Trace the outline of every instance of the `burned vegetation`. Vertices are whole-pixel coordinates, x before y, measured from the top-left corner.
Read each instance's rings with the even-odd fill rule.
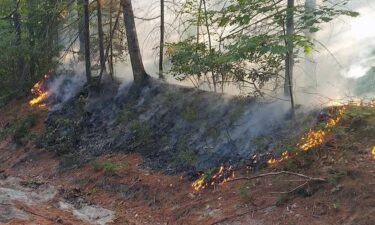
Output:
[[[219,166],[221,164],[247,163],[249,157],[256,152],[265,152],[272,151],[272,146],[290,132],[287,117],[289,110],[285,104],[260,102],[252,98],[235,98],[208,92],[174,86],[154,81],[148,85],[139,96],[134,97],[128,93],[128,87],[117,90],[112,87],[101,89],[100,97],[94,94],[89,95],[82,92],[68,101],[59,109],[50,112],[46,121],[46,132],[40,140],[40,145],[60,155],[69,155],[77,161],[71,165],[86,163],[100,155],[118,152],[128,153],[133,152],[139,153],[146,158],[144,166],[174,174],[181,172],[192,174]]]

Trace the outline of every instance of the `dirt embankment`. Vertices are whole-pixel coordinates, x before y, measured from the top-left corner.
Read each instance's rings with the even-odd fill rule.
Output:
[[[306,180],[299,177],[288,175],[267,176],[254,179],[229,182],[220,185],[216,184],[198,192],[191,187],[192,181],[181,175],[173,176],[144,167],[144,158],[138,154],[122,153],[105,154],[86,164],[75,166],[76,161],[71,155],[57,156],[54,152],[35,147],[33,135],[23,135],[21,139],[3,138],[0,143],[0,224],[153,224],[232,224],[287,225],[291,224],[306,225],[336,224],[355,225],[375,225],[375,157],[370,153],[375,144],[375,114],[372,109],[361,107],[352,107],[346,114],[336,127],[325,137],[323,143],[310,151],[290,158],[273,167],[254,170],[245,166],[235,170],[235,178],[246,177],[286,170],[316,178],[322,178],[325,182],[312,182],[299,188]],[[32,134],[41,134],[44,130],[43,122],[47,115],[44,111],[28,108],[24,102],[14,102],[11,106],[1,109],[1,127],[11,127],[16,113],[17,118],[23,118],[30,110],[37,111],[38,119],[30,125]],[[61,170],[61,166],[73,163],[69,170]]]

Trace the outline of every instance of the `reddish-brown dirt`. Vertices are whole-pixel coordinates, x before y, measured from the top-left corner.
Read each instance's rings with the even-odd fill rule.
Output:
[[[226,183],[197,192],[191,187],[191,182],[184,177],[165,175],[159,172],[146,169],[141,166],[142,158],[135,154],[117,154],[102,156],[95,161],[97,165],[111,165],[109,169],[99,168],[91,163],[63,172],[59,171],[59,163],[61,159],[52,153],[35,147],[34,143],[14,144],[10,138],[0,141],[0,177],[17,177],[28,183],[36,182],[49,184],[58,190],[57,196],[46,202],[29,205],[22,202],[13,202],[12,206],[26,213],[31,217],[27,220],[9,220],[0,224],[20,225],[25,224],[71,224],[77,225],[90,223],[79,219],[69,211],[62,210],[58,205],[59,199],[68,199],[82,198],[91,203],[115,211],[115,220],[111,224],[148,224],[152,225],[161,224],[175,225],[184,224],[240,224],[263,225],[326,225],[330,224],[365,225],[375,225],[375,161],[370,151],[375,144],[375,134],[356,132],[359,128],[353,132],[331,137],[315,154],[309,157],[309,165],[305,163],[306,159],[297,159],[276,167],[255,171],[241,169],[235,172],[237,177],[250,176],[293,168],[296,171],[312,177],[324,178],[328,182],[320,183],[312,183],[290,194],[281,194],[292,189],[304,182],[298,177],[286,175],[270,176],[249,181],[243,180]],[[16,116],[20,117],[32,110],[37,111],[41,116],[32,132],[43,132],[43,121],[46,114],[45,110],[29,107],[25,102],[17,101],[0,110],[0,123],[2,127]],[[0,211],[5,210],[11,205],[0,202]],[[341,126],[346,127],[354,126],[350,121],[344,121]],[[367,121],[366,126],[375,125],[375,121]],[[294,163],[301,168],[294,168]]]

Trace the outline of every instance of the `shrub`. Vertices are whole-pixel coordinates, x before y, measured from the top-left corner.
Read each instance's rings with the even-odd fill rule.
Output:
[[[35,126],[36,123],[38,119],[38,115],[34,113],[28,113],[24,118],[18,119],[17,119],[11,123],[11,124],[6,127],[2,128],[0,128],[0,138],[4,138],[8,136],[12,136],[13,140],[17,141],[15,142],[20,142],[24,139],[28,137],[30,137],[30,129]]]

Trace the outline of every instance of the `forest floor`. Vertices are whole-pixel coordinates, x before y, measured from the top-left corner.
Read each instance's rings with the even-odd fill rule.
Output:
[[[87,224],[141,224],[160,225],[205,224],[298,225],[326,225],[330,224],[365,225],[375,225],[375,155],[372,155],[372,149],[375,145],[375,115],[360,107],[356,107],[351,111],[352,116],[344,119],[337,126],[325,139],[322,145],[314,149],[308,154],[300,154],[275,166],[256,170],[245,168],[235,170],[235,178],[253,176],[286,170],[316,178],[323,178],[324,182],[309,182],[305,185],[299,186],[307,181],[301,177],[284,174],[255,178],[251,180],[238,180],[208,187],[200,191],[195,191],[186,177],[165,175],[160,172],[142,168],[142,156],[135,154],[113,154],[101,156],[93,163],[89,163],[73,169],[61,171],[59,165],[66,158],[36,147],[32,137],[17,143],[10,137],[0,139],[0,224],[18,225],[25,224],[70,224],[74,225]],[[30,108],[25,100],[17,100],[0,109],[0,128],[6,127],[15,120],[19,120],[32,111],[38,114],[37,120],[32,123],[30,133],[37,135],[44,131],[44,121],[47,115],[46,109]]]

